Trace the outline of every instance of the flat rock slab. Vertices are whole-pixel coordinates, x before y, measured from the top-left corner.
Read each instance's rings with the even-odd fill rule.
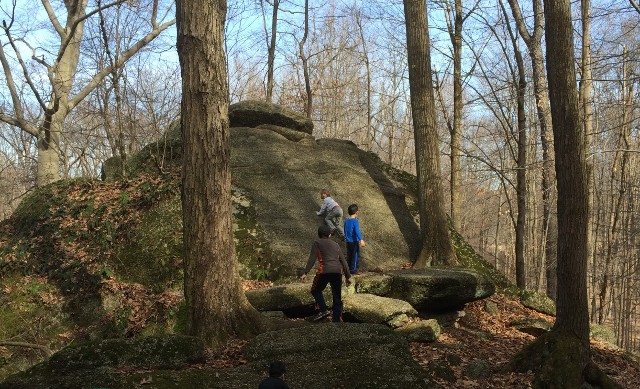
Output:
[[[299,283],[285,284],[268,288],[253,289],[246,292],[246,295],[250,303],[259,311],[284,311],[297,310],[314,306],[315,302],[313,297],[310,291],[312,283],[310,281],[305,283]],[[328,285],[323,294],[328,305],[331,306],[332,299],[331,294],[331,290]],[[347,294],[347,289],[343,287],[343,295]]]
[[[245,350],[245,355],[252,361],[260,360],[264,361],[281,360],[288,366],[286,377],[290,387],[311,389],[338,388],[433,388],[437,386],[430,381],[426,373],[412,358],[405,340],[384,325],[345,323],[328,323],[262,334],[253,340]]]
[[[395,330],[395,332],[402,336],[410,342],[431,343],[437,340],[441,333],[441,328],[436,319],[430,319],[410,323]]]
[[[359,293],[347,296],[344,300],[344,316],[361,323],[384,324],[394,328],[404,325],[409,319],[418,315],[418,312],[408,303],[401,300],[390,298],[377,296],[372,294]]]
[[[407,269],[390,271],[386,273],[393,277],[392,288],[387,296],[406,301],[419,311],[440,310],[455,310],[467,303],[489,297],[495,292],[495,285],[487,278],[471,270],[454,268],[428,268],[424,269]]]
[[[255,127],[265,124],[273,125],[288,128],[310,134],[312,134],[313,128],[313,122],[305,116],[286,107],[262,101],[252,100],[247,100],[229,106],[229,118],[231,127]]]

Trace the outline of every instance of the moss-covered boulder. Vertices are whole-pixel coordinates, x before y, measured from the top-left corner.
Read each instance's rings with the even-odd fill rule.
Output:
[[[262,101],[254,100],[246,100],[229,106],[229,119],[231,127],[256,127],[263,124],[274,125],[291,129],[309,134],[313,132],[313,122],[305,116],[286,107]]]
[[[527,290],[522,290],[520,293],[520,301],[523,305],[536,311],[542,313],[553,316],[555,316],[556,312],[556,306],[554,301],[550,298],[544,294],[539,293],[535,291]]]
[[[50,359],[31,368],[24,372],[12,376],[0,384],[0,388],[70,388],[119,386],[119,375],[115,370],[122,368],[151,369],[149,368],[172,369],[181,368],[204,360],[204,346],[198,338],[176,335],[157,337],[142,337],[127,339],[110,339],[101,341],[84,343],[65,348],[53,355]]]
[[[435,342],[441,334],[441,328],[436,319],[430,319],[428,320],[422,320],[406,324],[406,325],[396,329],[395,332],[402,336],[410,342],[429,343]]]
[[[388,296],[406,301],[418,310],[428,311],[432,310],[451,311],[458,309],[467,303],[489,297],[495,292],[495,286],[489,279],[471,270],[454,268],[428,268],[424,269],[411,269],[395,270],[387,273],[393,277],[393,284]]]
[[[283,360],[287,366],[287,379],[290,387],[309,388],[338,388],[342,387],[365,388],[432,388],[436,386],[429,381],[425,372],[412,358],[405,340],[386,327],[381,325],[346,323],[328,323],[274,332],[266,333],[255,338],[245,350],[246,356],[252,360]]]
[[[246,295],[250,303],[259,311],[271,311],[296,312],[305,310],[311,308],[315,305],[315,301],[310,291],[311,287],[311,283],[291,283],[267,288],[253,289],[246,292]],[[330,307],[332,301],[331,292],[328,286],[324,292],[324,297]],[[343,287],[343,295],[348,292]]]
[[[353,276],[353,280],[356,293],[367,293],[379,296],[384,296],[390,293],[393,279],[390,275],[373,273],[363,273],[365,274]]]
[[[591,323],[590,326],[590,337],[598,341],[605,343],[610,347],[617,348],[616,344],[616,337],[615,333],[612,328],[608,326]]]
[[[552,328],[552,324],[545,320],[540,318],[534,317],[526,317],[522,318],[518,318],[513,320],[508,325],[520,331],[537,337],[547,332]]]
[[[344,300],[344,315],[345,320],[363,323],[384,324],[394,328],[400,327],[408,322],[410,318],[416,317],[418,313],[410,304],[405,301],[368,294],[359,293],[348,295]]]

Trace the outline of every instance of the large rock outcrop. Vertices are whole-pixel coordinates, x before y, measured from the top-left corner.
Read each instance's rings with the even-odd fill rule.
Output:
[[[229,119],[231,127],[256,127],[260,125],[272,125],[291,129],[309,134],[312,134],[313,128],[313,122],[305,116],[288,108],[283,106],[256,100],[248,100],[229,105]]]
[[[0,384],[0,389],[63,388],[67,389],[94,388],[105,388],[118,389],[142,387],[147,388],[218,388],[251,389],[256,388],[266,372],[266,368],[272,360],[282,360],[287,366],[286,381],[291,388],[319,389],[344,387],[363,388],[439,388],[429,378],[428,373],[413,360],[405,340],[385,326],[343,323],[339,325],[328,323],[285,330],[269,332],[256,337],[244,350],[248,363],[234,368],[218,369],[193,364],[202,358],[202,347],[197,341],[184,337],[170,341],[173,349],[183,342],[186,348],[178,353],[180,358],[158,360],[158,356],[148,354],[156,351],[163,359],[167,352],[150,346],[143,338],[105,345],[99,342],[87,343],[81,351],[76,348],[63,349],[49,360],[23,373],[11,377]],[[127,369],[118,370],[128,355],[137,355],[134,364],[127,365]],[[195,368],[182,369],[189,363]],[[165,363],[170,360],[174,361],[173,366]],[[158,361],[165,362],[164,366],[158,365]],[[105,352],[110,356],[106,357],[99,352]],[[158,344],[167,342],[158,339]]]

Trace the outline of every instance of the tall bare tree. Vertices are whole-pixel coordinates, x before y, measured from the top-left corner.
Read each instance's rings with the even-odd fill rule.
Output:
[[[275,50],[277,34],[278,9],[279,11],[280,0],[273,0],[272,9],[271,29],[270,36],[268,32],[267,34],[266,19],[264,16],[264,4],[265,0],[261,0],[260,4],[263,9],[263,15],[265,27],[265,34],[267,41],[268,54],[267,73],[267,85],[266,98],[267,102],[272,102],[273,97],[274,77]]]
[[[519,32],[527,47],[532,64],[533,82],[542,151],[543,162],[542,167],[543,233],[545,240],[546,291],[548,296],[554,299],[556,295],[557,223],[557,217],[554,211],[556,196],[552,125],[546,77],[544,69],[544,60],[542,48],[542,37],[544,29],[544,20],[542,0],[533,0],[533,29],[529,33],[518,0],[508,0]]]
[[[445,208],[439,159],[438,135],[436,127],[434,91],[433,90],[426,2],[422,0],[403,0],[404,7],[409,69],[409,77],[411,101],[411,109],[413,118],[420,219],[420,224],[423,246],[414,266],[418,268],[433,265],[452,264],[456,258],[451,241]]]
[[[299,43],[299,55],[301,59],[302,63],[305,85],[306,94],[305,109],[306,114],[307,118],[311,118],[313,110],[313,97],[310,78],[309,69],[308,59],[305,53],[305,46],[309,33],[309,0],[305,0],[304,19],[304,30],[303,37]]]
[[[517,36],[512,30],[504,4],[501,0],[499,4],[506,22],[507,30],[512,46],[516,61],[516,69],[511,72],[512,82],[516,87],[517,105],[517,128],[516,132],[517,154],[516,188],[517,204],[516,239],[515,243],[516,269],[516,286],[522,289],[526,289],[526,273],[525,242],[527,218],[527,190],[527,128],[525,107],[526,77],[523,57],[518,45]]]
[[[228,337],[253,335],[259,330],[261,322],[258,313],[248,302],[242,289],[238,272],[233,238],[232,219],[229,130],[228,115],[229,93],[224,50],[224,28],[226,12],[226,0],[177,0],[177,43],[183,83],[181,108],[183,155],[183,186],[182,190],[184,237],[185,295],[189,333],[202,339],[208,344],[215,346],[223,344]]]
[[[57,45],[51,58],[26,41],[25,36],[14,37],[14,19],[3,23],[2,28],[6,42],[0,43],[0,60],[12,102],[11,112],[0,110],[0,120],[20,129],[38,139],[38,166],[37,181],[40,186],[60,179],[60,138],[65,129],[64,122],[70,112],[108,76],[113,73],[114,68],[122,67],[133,56],[165,30],[175,23],[175,19],[163,21],[167,14],[159,15],[159,0],[152,1],[149,23],[149,30],[130,46],[124,50],[113,60],[112,64],[100,70],[81,86],[76,82],[86,21],[103,10],[118,4],[124,4],[127,0],[118,0],[89,9],[87,0],[64,1],[64,8],[53,7],[49,0],[42,0],[42,6],[56,35]],[[37,102],[43,114],[36,123],[25,114],[25,107],[28,103],[18,90],[15,72],[20,74],[28,86],[32,99]],[[40,65],[42,69],[33,69],[22,56],[24,45],[32,52],[31,60]],[[43,70],[48,76],[43,86],[38,80]],[[13,10],[6,10],[6,14],[14,16],[16,3],[13,1]],[[18,65],[19,73],[9,63],[12,58]],[[11,54],[5,51],[5,44],[11,50]]]
[[[558,187],[558,282],[557,313],[555,325],[550,332],[538,338],[516,357],[515,365],[518,370],[534,370],[536,374],[534,386],[549,388],[581,387],[586,382],[600,384],[607,379],[590,360],[589,324],[586,277],[587,271],[589,206],[585,142],[580,113],[574,61],[574,47],[570,0],[545,0],[544,5],[545,23],[547,27],[545,35],[547,47],[547,67],[556,159],[555,163]]]

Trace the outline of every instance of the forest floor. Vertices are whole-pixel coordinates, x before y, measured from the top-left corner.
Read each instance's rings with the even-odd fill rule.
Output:
[[[429,344],[419,343],[410,343],[410,350],[415,360],[429,372],[428,366],[436,361],[439,366],[446,365],[453,371],[455,378],[447,380],[434,376],[433,380],[445,388],[500,388],[523,389],[532,387],[533,373],[514,373],[507,370],[507,366],[516,353],[535,339],[532,335],[523,333],[507,325],[514,319],[525,317],[539,317],[553,323],[554,318],[534,311],[503,295],[495,294],[488,299],[498,306],[498,312],[493,314],[486,312],[484,301],[478,301],[467,305],[465,309],[466,314],[455,326],[443,329],[440,337],[436,343]],[[592,359],[606,374],[624,388],[633,389],[640,388],[640,364],[622,351],[592,340],[591,345]],[[242,350],[248,342],[239,340],[231,340],[223,352],[211,354],[206,364],[211,367],[220,368],[237,366],[246,363]],[[491,373],[488,378],[475,380],[464,376],[463,369],[474,359],[485,360],[491,367]],[[268,285],[248,285],[244,288],[263,287]],[[478,334],[489,334],[492,336],[482,336]]]

